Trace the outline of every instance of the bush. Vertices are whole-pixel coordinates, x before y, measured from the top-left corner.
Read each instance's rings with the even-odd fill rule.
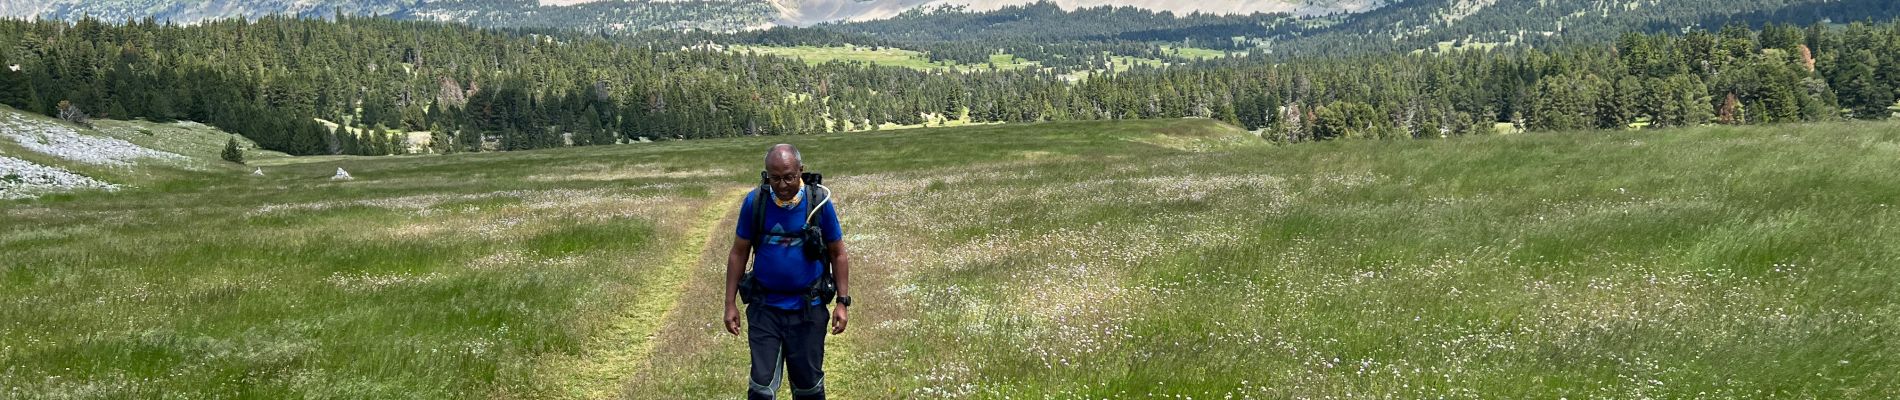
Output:
[[[88,115],[83,112],[77,105],[69,101],[61,101],[58,105],[58,117],[63,120],[88,128],[93,128]]]
[[[236,138],[233,137],[228,140],[227,144],[221,153],[221,157],[223,160],[240,164],[245,164],[243,152]]]

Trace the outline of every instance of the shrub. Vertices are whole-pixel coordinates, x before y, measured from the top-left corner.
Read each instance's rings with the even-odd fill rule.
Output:
[[[69,101],[61,101],[58,105],[58,110],[59,118],[66,121],[89,128],[93,127],[89,120],[89,116],[82,111],[78,106]]]
[[[220,155],[223,160],[240,164],[245,164],[243,152],[236,138],[232,137],[228,141]]]

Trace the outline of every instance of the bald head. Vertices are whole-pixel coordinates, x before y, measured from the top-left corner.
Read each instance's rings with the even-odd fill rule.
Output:
[[[779,144],[771,147],[768,151],[765,158],[765,169],[769,178],[768,183],[777,197],[781,200],[789,200],[796,196],[802,184],[801,176],[803,169],[802,158],[796,148],[788,144]]]
[[[765,158],[765,165],[767,169],[784,168],[788,167],[793,168],[802,167],[802,157],[797,149],[793,146],[789,144],[778,144],[771,147],[768,151]]]

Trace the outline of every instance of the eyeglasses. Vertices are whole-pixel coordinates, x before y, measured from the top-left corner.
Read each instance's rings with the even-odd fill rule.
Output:
[[[801,174],[796,173],[788,175],[768,175],[768,181],[773,184],[788,183],[796,182],[802,179]]]

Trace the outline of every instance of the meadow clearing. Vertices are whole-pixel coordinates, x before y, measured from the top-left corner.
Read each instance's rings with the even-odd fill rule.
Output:
[[[966,71],[991,68],[989,64],[960,64],[953,61],[932,62],[926,53],[894,47],[880,47],[851,45],[822,47],[814,46],[759,46],[735,45],[728,50],[733,52],[767,54],[800,59],[811,65],[817,65],[835,61],[893,66],[922,70],[948,70],[953,68]],[[1036,67],[1038,63],[1008,54],[992,54],[989,61],[999,70],[1009,70]]]
[[[817,65],[835,61],[893,66],[922,70],[945,70],[956,69],[965,71],[986,69],[993,65],[999,70],[1013,70],[1027,68],[1040,68],[1040,62],[1005,53],[991,54],[989,64],[962,64],[952,61],[932,62],[924,52],[893,47],[879,47],[851,45],[822,47],[816,46],[762,46],[736,45],[726,49],[731,52],[767,54],[800,59],[811,65]],[[1202,48],[1175,46],[1161,46],[1162,59],[1126,56],[1103,53],[1110,61],[1110,67],[1118,71],[1130,69],[1137,66],[1158,67],[1166,64],[1218,59],[1246,55],[1246,51],[1232,52]],[[1071,71],[1070,76],[1085,77],[1105,71]]]
[[[236,167],[162,174],[112,193],[90,192],[0,203],[0,398],[700,398],[737,396],[744,389],[745,344],[719,327],[719,286],[739,193],[756,183],[761,154],[770,143],[794,142],[836,193],[854,261],[851,329],[830,339],[827,386],[834,398],[1715,398],[1900,396],[1900,309],[1893,266],[1900,252],[1900,124],[1868,123],[1511,135],[1424,141],[1346,141],[1275,146],[1215,121],[1181,120],[1023,124],[790,137],[762,137],[447,156],[267,158],[260,178]],[[329,181],[338,166],[357,179]]]

